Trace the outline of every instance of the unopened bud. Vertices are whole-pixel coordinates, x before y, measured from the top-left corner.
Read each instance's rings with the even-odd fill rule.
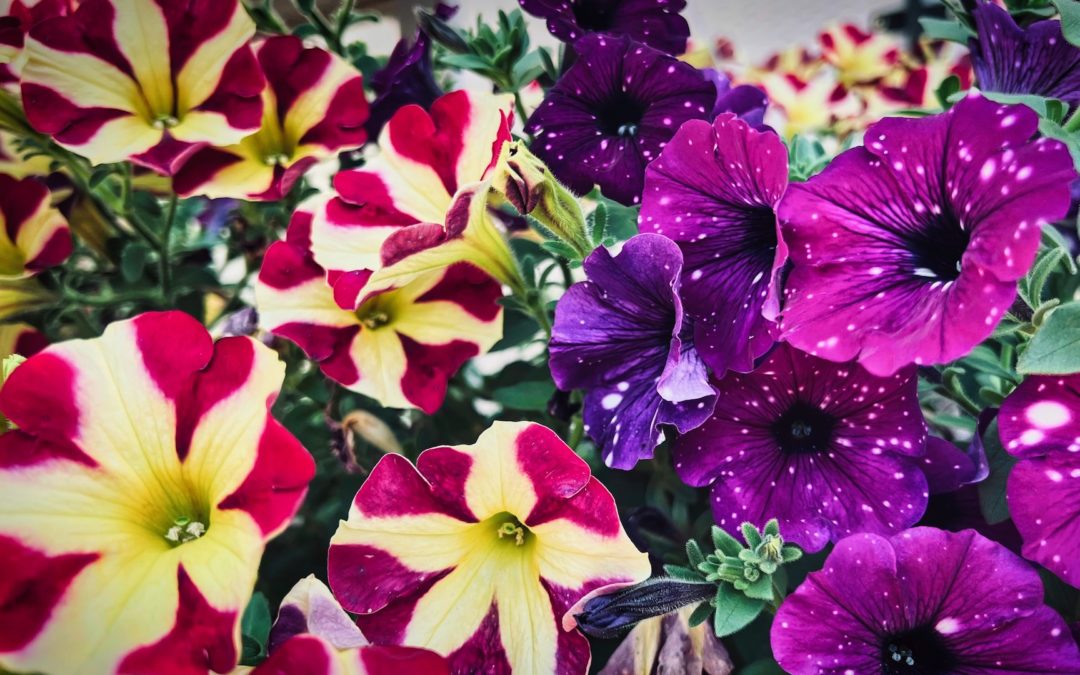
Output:
[[[387,424],[372,413],[362,410],[356,410],[346,415],[342,421],[342,426],[350,433],[346,440],[352,450],[355,445],[354,438],[358,438],[374,447],[384,454],[404,454],[404,451],[393,432]]]
[[[716,596],[716,584],[687,582],[668,577],[651,579],[608,595],[601,595],[586,602],[581,613],[575,616],[578,627],[586,634],[600,638],[611,638],[619,635],[625,629],[645,619],[663,615],[687,606],[710,600]]]

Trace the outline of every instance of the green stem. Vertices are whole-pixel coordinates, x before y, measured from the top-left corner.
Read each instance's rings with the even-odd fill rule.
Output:
[[[349,19],[353,11],[355,4],[355,0],[346,0],[343,5],[338,14],[337,19],[336,37],[339,45],[341,45],[344,33],[349,24]]]
[[[76,305],[91,307],[103,307],[125,302],[150,301],[160,305],[161,298],[156,289],[120,292],[106,290],[98,295],[85,294],[62,286],[61,291],[61,297],[63,301]]]
[[[514,89],[513,94],[516,112],[520,118],[521,123],[524,127],[528,119],[528,117],[519,91]]]
[[[160,253],[162,247],[159,239],[156,234],[139,219],[135,214],[133,203],[132,168],[131,164],[127,163],[124,168],[122,192],[122,204],[125,218],[132,228],[156,251]]]
[[[163,296],[166,300],[171,302],[171,269],[170,250],[172,230],[175,224],[178,202],[177,194],[173,193],[170,198],[165,224],[161,238],[160,255],[160,276]]]
[[[327,21],[322,15],[318,8],[313,5],[307,10],[298,2],[293,1],[297,8],[316,28],[320,34],[327,42],[328,47],[334,52],[343,56],[341,43],[336,31]]]
[[[584,437],[584,432],[583,411],[579,411],[575,412],[571,420],[570,425],[568,445],[573,449],[577,449]],[[576,390],[571,393],[571,403],[581,403],[583,398],[580,390]]]
[[[980,415],[981,410],[965,393],[951,391],[944,386],[940,385],[934,388],[934,392],[945,398],[954,402],[970,415],[976,418]]]

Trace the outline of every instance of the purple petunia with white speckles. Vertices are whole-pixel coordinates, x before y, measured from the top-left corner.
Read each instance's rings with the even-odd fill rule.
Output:
[[[887,539],[875,534],[858,534],[842,540],[826,559],[823,570],[813,573],[783,602],[771,626],[771,642],[776,660],[791,675],[851,675],[873,673],[892,675],[930,673],[1080,673],[1080,655],[1064,620],[1043,603],[1043,588],[1037,573],[1012,552],[968,529],[957,534],[920,526]]]
[[[1063,36],[1061,22],[1057,20],[1037,21],[1021,29],[1007,10],[992,3],[980,0],[972,12],[978,36],[971,40],[971,58],[978,86],[982,91],[1043,96],[1063,100],[1073,109],[1080,105],[1080,49],[1067,41]]]
[[[652,47],[675,55],[682,54],[685,50],[690,31],[687,21],[678,13],[687,7],[685,0],[518,0],[521,7],[530,14],[546,19],[548,30],[561,41],[572,43],[586,34],[601,33],[612,35],[626,35]]]
[[[774,210],[788,185],[787,150],[776,133],[757,131],[728,112],[711,123],[695,120],[686,122],[657,159],[647,169],[640,220],[640,230],[660,233],[678,242],[686,260],[682,294],[687,313],[694,319],[694,342],[707,365],[718,375],[730,369],[745,373],[753,369],[754,359],[764,354],[773,343],[774,324],[779,308],[779,276],[788,254],[780,236]]]
[[[1013,520],[1023,539],[1023,555],[1043,565],[1073,585],[1080,587],[1080,373],[1066,376],[1031,376],[1024,380],[1003,402],[999,417],[1000,436],[1005,449],[1020,460],[1009,475],[1007,490],[1008,505]]]
[[[604,196],[627,205],[640,203],[646,164],[655,159],[684,121],[709,118],[717,96],[716,87],[697,69],[664,53],[625,37],[590,35],[574,44],[579,58],[548,92],[543,102],[528,120],[526,131],[534,136],[531,148],[563,183],[576,193],[585,194],[598,184]]]
[[[927,480],[919,466],[928,432],[918,403],[916,369],[910,366],[889,377],[875,377],[857,364],[838,364],[808,355],[781,343],[752,374],[731,373],[714,383],[718,391],[714,415],[701,426],[676,440],[673,450],[676,472],[689,486],[712,486],[711,500],[716,524],[735,534],[742,522],[763,522],[776,516],[785,538],[810,551],[819,551],[829,542],[859,531],[891,534],[914,524],[925,510],[928,497]]]
[[[693,346],[678,294],[683,255],[672,241],[656,234],[641,234],[627,241],[618,256],[612,257],[605,248],[596,249],[583,264],[589,280],[573,285],[558,303],[550,346],[550,368],[556,384],[563,389],[585,389],[584,416],[585,428],[597,444],[605,462],[614,468],[631,469],[639,460],[652,457],[655,446],[664,439],[660,426],[668,424],[685,433],[703,422],[712,412],[715,396],[705,368]]]
[[[998,104],[973,94],[942,114],[920,119],[887,118],[867,129],[865,145],[842,153],[825,170],[807,182],[791,186],[777,211],[793,267],[785,283],[781,337],[799,348],[835,361],[859,360],[871,372],[887,375],[910,363],[937,364],[960,358],[991,333],[1016,296],[1016,282],[1031,266],[1039,245],[1041,224],[1063,217],[1070,205],[1069,185],[1075,176],[1072,159],[1063,143],[1044,138],[1033,141],[1039,117],[1026,106]]]

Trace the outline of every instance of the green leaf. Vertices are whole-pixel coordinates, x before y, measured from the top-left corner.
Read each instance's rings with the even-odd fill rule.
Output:
[[[1065,249],[1055,248],[1045,252],[1039,257],[1022,284],[1026,287],[1024,297],[1030,306],[1034,308],[1042,304],[1043,292],[1047,281],[1053,271],[1058,268],[1063,259],[1069,259],[1069,254]]]
[[[750,598],[738,591],[728,584],[723,584],[719,586],[715,600],[714,629],[716,636],[722,638],[730,635],[744,628],[756,618],[765,606],[765,601]]]
[[[1056,307],[1047,317],[1018,359],[1017,368],[1018,372],[1026,374],[1068,374],[1080,371],[1080,302],[1071,302]]]
[[[1052,225],[1047,225],[1042,228],[1042,243],[1049,248],[1057,247],[1069,253],[1070,245],[1058,228]],[[1078,270],[1076,262],[1070,254],[1066,259],[1070,274],[1077,274]]]
[[[132,283],[142,278],[148,257],[151,251],[149,247],[141,242],[136,241],[126,246],[121,255],[121,275],[126,282]]]
[[[762,539],[760,531],[751,523],[745,522],[740,525],[741,531],[745,541],[750,548],[756,548],[761,543]]]
[[[444,54],[440,59],[440,63],[443,65],[467,70],[480,71],[490,68],[492,64],[485,58],[473,54],[465,53],[463,54]]]
[[[556,240],[548,240],[541,243],[542,248],[550,253],[570,261],[576,261],[580,260],[580,256],[574,248],[565,242]]]
[[[1051,0],[1052,4],[1056,7],[1061,17],[1062,31],[1066,40],[1075,45],[1080,46],[1080,1],[1076,0]]]
[[[990,468],[990,475],[978,485],[980,509],[987,523],[994,524],[1002,522],[1010,517],[1006,497],[1006,487],[1008,476],[1017,460],[1005,451],[1000,441],[997,418],[988,427],[983,435],[983,442]]]
[[[770,601],[773,599],[772,580],[772,576],[763,573],[758,579],[750,584],[743,592],[748,597],[766,601]]]
[[[668,564],[663,566],[665,571],[672,578],[684,581],[700,583],[704,577],[703,575],[687,567],[679,565],[672,565]]]
[[[261,592],[255,592],[244,611],[241,622],[241,628],[244,652],[241,663],[248,665],[266,656],[266,646],[271,626],[271,617],[268,600]]]
[[[546,411],[548,402],[555,393],[555,387],[552,382],[545,380],[543,381],[526,381],[496,389],[492,393],[492,398],[504,406],[515,410],[534,411]]]
[[[685,548],[688,559],[692,568],[697,569],[705,562],[705,557],[698,543],[694,540],[689,540],[686,544]]]
[[[712,605],[708,602],[703,602],[696,607],[691,614],[688,620],[689,626],[692,628],[697,626],[707,621],[710,615],[713,611]]]
[[[952,20],[929,17],[920,17],[918,21],[922,28],[924,36],[930,39],[956,42],[966,46],[970,37],[974,37],[974,33],[958,22]]]
[[[601,201],[586,219],[587,232],[591,242],[598,246],[603,241],[607,223],[607,206]]]
[[[935,92],[936,97],[943,109],[950,109],[954,96],[961,92],[962,83],[957,75],[950,75],[941,83]]]
[[[716,550],[727,556],[738,556],[743,547],[733,536],[718,526],[713,525],[711,531],[713,544]]]

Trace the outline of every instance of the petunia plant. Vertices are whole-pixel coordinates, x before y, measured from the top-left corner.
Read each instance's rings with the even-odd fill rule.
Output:
[[[1080,4],[1072,0],[947,0],[908,4],[903,12],[804,25],[805,39],[753,63],[745,35],[727,35],[705,0],[528,0],[426,5],[410,21],[390,21],[355,0],[0,0],[0,672],[16,675],[413,675],[644,673],[748,674],[1080,673]],[[773,36],[770,8],[728,4]]]

